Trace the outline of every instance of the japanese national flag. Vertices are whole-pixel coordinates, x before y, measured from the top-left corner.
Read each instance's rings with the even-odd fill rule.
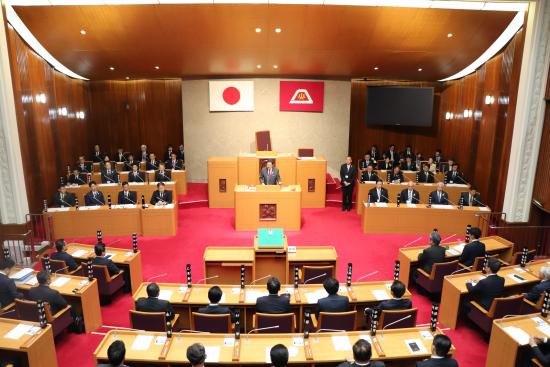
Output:
[[[254,81],[249,81],[229,80],[227,81],[210,81],[209,84],[210,106],[210,111],[254,111]]]

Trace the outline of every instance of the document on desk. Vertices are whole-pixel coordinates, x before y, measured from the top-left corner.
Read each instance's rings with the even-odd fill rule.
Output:
[[[51,282],[50,286],[53,287],[60,287],[69,282],[70,278],[66,277],[59,277],[52,282]]]
[[[257,298],[264,296],[266,296],[269,294],[266,292],[258,291],[246,290],[245,297],[246,304],[247,303],[256,303]]]
[[[160,290],[158,298],[163,300],[170,301],[171,297],[173,293],[173,291],[171,290]]]
[[[372,290],[372,293],[377,300],[386,300],[390,299],[386,290]]]
[[[508,274],[507,277],[513,280],[517,283],[522,283],[527,281],[527,279],[517,274],[513,273],[514,274]]]
[[[17,340],[19,339],[33,328],[33,325],[24,324],[20,323],[7,333],[4,337],[5,338],[10,339]]]
[[[520,328],[512,326],[504,327],[504,331],[518,343],[518,344],[523,345],[527,345],[529,341],[529,334],[524,331]]]
[[[31,276],[28,280],[23,283],[27,285],[34,286],[38,284],[38,282],[36,276]]]
[[[407,204],[407,208],[415,208],[418,206],[415,204]]]
[[[218,363],[220,358],[220,352],[221,348],[218,346],[205,346],[206,360],[207,363]]]
[[[385,203],[378,202],[374,203],[376,207],[388,207],[388,204],[386,203]]]
[[[550,337],[550,325],[549,325],[545,323],[545,324],[540,325],[537,327],[537,331],[538,330],[544,334],[548,337]]]
[[[61,207],[59,208],[49,208],[48,207],[47,212],[64,212],[69,211],[69,207]]]
[[[436,204],[432,204],[432,208],[439,209],[453,209],[453,206],[451,205]]]
[[[153,335],[137,335],[131,347],[131,350],[140,350],[144,351],[148,350],[151,343],[153,339]]]
[[[90,254],[90,252],[86,250],[77,250],[71,255],[74,257],[75,257],[79,258],[84,257]]]
[[[305,294],[308,304],[316,304],[319,299],[323,298],[328,296],[328,293],[323,289],[318,289],[318,290],[311,292],[309,292]]]
[[[333,337],[332,335],[332,340],[333,346],[336,351],[347,351],[352,349],[352,347],[348,336],[346,335],[334,335]]]
[[[424,345],[420,339],[408,339],[403,341],[406,343],[408,349],[411,354],[427,354],[427,351]]]

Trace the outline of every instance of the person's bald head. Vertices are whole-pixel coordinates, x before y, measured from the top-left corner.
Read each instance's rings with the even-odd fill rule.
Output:
[[[440,181],[437,185],[437,189],[438,191],[442,191],[444,187],[444,184],[441,182]]]
[[[413,181],[408,181],[407,186],[409,190],[412,190],[413,189],[415,185]]]

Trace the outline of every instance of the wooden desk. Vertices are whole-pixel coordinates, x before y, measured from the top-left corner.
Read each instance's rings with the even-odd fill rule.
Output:
[[[406,171],[402,170],[403,175],[405,181],[411,181],[416,182],[416,178],[417,174],[421,171]],[[382,179],[386,184],[387,180],[387,170],[375,170],[375,171],[381,180]],[[434,178],[435,179],[435,183],[440,182],[444,182],[444,173],[440,172],[437,172]]]
[[[273,155],[263,155],[261,151],[257,154],[253,153],[247,154],[240,154],[237,159],[238,165],[238,185],[248,185],[253,186],[259,184],[260,166],[261,162],[268,159],[276,162],[273,164],[279,169],[279,173],[282,181],[285,185],[293,185],[297,184],[296,177],[296,165],[297,160],[294,155],[286,153],[276,153]]]
[[[233,334],[196,334],[174,333],[169,343],[165,349],[164,340],[165,333],[155,332],[144,332],[125,330],[113,330],[108,332],[93,354],[97,364],[107,360],[107,349],[114,340],[122,340],[127,347],[126,362],[131,363],[148,363],[188,364],[186,353],[187,347],[194,343],[200,343],[205,346],[207,357],[206,364],[211,365],[265,365],[268,361],[269,351],[275,345],[281,343],[289,348],[289,364],[295,365],[299,364],[316,365],[340,363],[352,354],[351,346],[360,338],[370,339],[367,331],[362,331],[339,333],[325,333],[313,334],[305,341],[302,334],[256,334],[244,335],[235,343]],[[431,338],[426,339],[420,332],[430,331],[426,326],[417,328],[395,329],[384,331],[384,335],[379,331],[376,338],[385,355],[381,357],[373,346],[372,351],[372,360],[396,361],[400,366],[412,364],[416,361],[424,359],[430,356]],[[424,351],[412,355],[404,342],[410,339],[418,339],[424,347]],[[146,350],[136,350],[131,348],[138,336],[151,336],[151,341]],[[347,348],[336,348],[333,337],[344,338]],[[306,358],[306,347],[311,351],[311,359]],[[451,353],[456,351],[452,346]],[[434,333],[442,333],[439,329]],[[238,352],[233,351],[238,347]]]
[[[146,203],[149,203],[153,193],[157,188],[157,182],[150,181],[149,183],[130,183],[129,185],[130,191],[135,191],[137,195],[137,204],[141,204],[141,196],[143,195]],[[111,195],[112,204],[117,204],[118,194],[122,190],[122,186],[117,184],[105,184],[97,183],[98,191],[102,191],[107,205],[108,195]],[[72,185],[67,187],[67,191],[75,194],[79,202],[80,206],[84,206],[85,202],[84,197],[90,190],[88,185]],[[170,181],[172,182],[165,182],[165,188],[172,191],[174,202],[177,202],[177,194],[181,193],[177,191],[176,182]]]
[[[245,265],[245,283],[248,284],[254,280],[254,271],[255,253],[253,248],[239,247],[206,247],[204,254],[204,277],[207,278],[217,276],[217,278],[206,280],[207,284],[240,284],[240,266]]]
[[[273,187],[267,186],[258,191],[256,186],[250,187],[238,184],[235,188],[235,227],[237,231],[253,231],[259,228],[269,227],[274,228],[282,228],[285,230],[300,230],[301,226],[301,189],[299,185],[293,185],[280,188],[277,186]],[[272,216],[262,218],[264,210],[260,207],[264,205],[271,205],[272,212]]]
[[[136,292],[142,281],[142,265],[141,252],[138,250],[137,254],[131,250],[112,247],[106,247],[106,253],[114,255],[110,259],[119,267],[123,269],[129,276],[131,283],[131,288],[132,292]],[[90,258],[95,257],[94,246],[85,244],[73,243],[69,243],[67,246],[67,252],[76,260],[80,262],[85,262]]]
[[[208,174],[208,196],[209,208],[235,208],[235,198],[234,189],[237,184],[238,178],[237,161],[237,157],[210,157],[207,162]]]
[[[150,206],[146,209],[141,209],[142,221],[141,219],[142,229],[142,236],[175,236],[177,232],[178,220],[178,209],[176,204],[169,204],[165,206]],[[176,200],[175,196],[173,200]]]
[[[507,331],[509,327],[518,328],[529,335],[546,335],[536,328],[542,325],[548,327],[549,322],[548,318],[544,318],[538,313],[506,318],[493,321],[491,336],[489,344],[487,358],[485,367],[516,367],[518,356],[521,352],[526,351],[531,348],[526,344],[521,344]]]
[[[530,271],[533,275],[538,276],[541,268],[546,266],[550,266],[550,262],[549,259],[542,259],[544,260],[532,261],[526,264],[526,270]]]
[[[50,287],[58,291],[73,308],[77,314],[82,315],[85,326],[85,331],[88,333],[95,331],[102,325],[102,317],[101,313],[97,281],[95,278],[90,282],[87,277],[83,277],[60,274],[54,274],[52,277]],[[36,274],[38,273],[34,270],[34,275],[25,282],[16,282],[17,288],[26,294],[29,289],[37,285]],[[55,282],[66,280],[64,284],[57,286]]]
[[[288,271],[287,278],[287,282],[292,282],[294,278],[294,267],[298,267],[301,271],[304,266],[334,266],[334,275],[337,275],[337,262],[338,258],[336,250],[333,246],[296,246],[296,252],[292,253],[287,252],[287,267]]]
[[[475,227],[479,227],[484,235],[487,233],[487,221],[480,217],[490,215],[491,212],[489,208],[477,207],[470,207],[466,206],[462,209],[449,205],[447,210],[433,206],[430,208],[423,204],[418,204],[414,207],[410,207],[406,204],[402,204],[398,208],[396,204],[390,203],[385,206],[379,206],[375,203],[368,206],[365,202],[362,217],[363,233],[430,233],[434,228],[438,228],[440,233],[456,234],[465,232],[467,224],[469,224]]]
[[[187,194],[187,183],[186,170],[173,170],[167,169],[167,171],[171,172],[171,178],[175,185],[176,190],[178,194],[183,195]],[[120,183],[128,181],[129,171],[122,171],[122,168],[118,168],[117,171],[120,176]],[[155,182],[155,170],[150,170],[146,171],[149,182]],[[91,179],[97,183],[101,182],[101,172],[94,172]],[[150,199],[150,197],[146,197],[146,201]],[[142,196],[138,195],[138,199]]]
[[[38,323],[10,319],[0,318],[0,350],[1,360],[4,361],[11,359],[21,360],[23,364],[32,367],[57,367],[57,360],[52,330],[51,325],[47,325],[45,329],[41,329]],[[6,338],[6,335],[19,325],[37,328],[32,330],[38,330],[35,335],[24,333],[20,338],[16,339]]]
[[[409,247],[399,249],[398,258],[400,262],[400,268],[399,279],[408,286],[409,282],[410,276],[418,264],[418,255],[426,248],[430,245],[424,245],[422,246]],[[500,259],[509,262],[511,259],[513,252],[514,244],[507,240],[498,236],[492,236],[481,238],[479,240],[485,244],[486,252],[491,255],[498,254]],[[461,241],[443,244],[449,249],[445,254],[447,260],[450,261],[457,259],[462,252],[460,246],[465,242]]]
[[[364,207],[363,203],[368,202],[368,191],[376,187],[376,182],[370,182],[362,183],[358,182],[357,201],[356,209],[358,214],[362,214]],[[468,192],[469,185],[450,184],[445,186],[444,190],[448,193],[450,201],[455,204],[459,203],[461,192]],[[420,201],[423,205],[428,203],[429,194],[433,191],[436,191],[437,185],[435,184],[426,184],[420,183],[415,185],[414,189],[418,191],[420,196]],[[393,184],[384,183],[383,187],[388,190],[388,198],[391,203],[396,203],[397,197],[401,192],[403,190],[407,188],[407,183]]]
[[[466,272],[447,276],[444,278],[441,299],[439,321],[444,325],[452,329],[456,329],[458,314],[460,310],[461,298],[468,293],[466,286],[466,282],[471,279],[478,280],[484,275],[480,272]],[[540,282],[539,278],[517,266],[502,267],[497,274],[505,279],[505,290],[507,294],[515,294],[520,293],[523,289],[531,287],[535,283]],[[520,283],[510,278],[513,273],[525,279],[526,280]]]
[[[186,329],[190,328],[191,312],[196,311],[199,307],[203,307],[209,303],[208,296],[208,289],[212,286],[207,284],[193,284],[189,290],[186,284],[176,283],[158,283],[161,290],[161,298],[168,300],[172,305],[174,312],[179,314],[178,327]],[[241,324],[245,332],[252,329],[252,316],[255,312],[256,298],[268,294],[264,280],[263,284],[247,285],[242,291],[239,285],[220,285],[224,295],[220,303],[240,311],[241,317]],[[373,282],[362,282],[352,283],[351,290],[342,283],[338,294],[346,296],[350,299],[351,308],[358,310],[357,321],[358,326],[365,325],[364,308],[378,304],[381,300],[376,298],[374,290],[385,291],[389,300],[390,296],[390,288],[393,281],[377,281]],[[304,310],[314,311],[318,299],[328,296],[321,284],[302,285],[296,290],[293,285],[281,285],[281,293],[289,293],[291,297],[291,305],[298,321],[297,330],[302,331]],[[141,297],[147,297],[146,288],[149,283],[143,282],[133,297],[134,303]],[[404,298],[410,298],[411,294],[407,289]]]
[[[326,203],[326,180],[327,162],[324,157],[314,157],[311,159],[305,159],[307,158],[298,159],[296,163],[296,183],[302,188],[301,203],[302,208],[324,208]]]

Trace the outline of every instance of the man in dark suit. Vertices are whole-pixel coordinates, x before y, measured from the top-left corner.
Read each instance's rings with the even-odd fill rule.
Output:
[[[68,179],[68,183],[72,185],[86,185],[87,181],[88,175],[84,173],[80,173],[80,171],[79,170],[75,168],[72,174],[68,176],[70,177]]]
[[[388,192],[385,188],[382,187],[383,183],[382,180],[379,179],[376,184],[376,187],[369,190],[368,196],[370,203],[389,203]]]
[[[101,175],[102,183],[109,183],[107,184],[114,183],[118,183],[119,181],[119,176],[115,169],[112,168],[111,162],[106,162],[103,169],[101,171]]]
[[[118,193],[118,204],[132,204],[136,205],[137,203],[137,195],[136,191],[130,191],[128,182],[123,182],[122,185],[123,190],[122,191]]]
[[[443,334],[438,334],[434,336],[431,349],[432,356],[428,359],[416,363],[416,367],[458,367],[457,361],[448,355],[450,349],[452,345],[452,343],[449,337]]]
[[[172,153],[175,153],[172,145],[168,145],[167,149],[164,154],[164,158],[163,160],[164,162],[168,162],[171,158],[172,157]]]
[[[406,287],[404,283],[397,280],[392,283],[391,288],[392,299],[383,301],[377,306],[381,310],[406,310],[412,308],[412,304],[411,300],[402,298],[406,291]]]
[[[259,180],[262,185],[276,185],[280,184],[281,180],[279,172],[279,168],[273,167],[273,162],[269,160],[266,162],[266,166],[261,169],[260,174]]]
[[[400,153],[400,157],[401,159],[405,159],[410,157],[411,158],[415,157],[415,153],[413,151],[412,147],[409,145],[407,145],[404,151]]]
[[[503,295],[505,279],[497,275],[497,274],[502,264],[496,259],[491,258],[486,269],[488,274],[486,278],[482,279],[478,282],[470,281],[466,283],[466,286],[470,295],[476,300],[478,304],[488,311],[489,310],[494,299]]]
[[[156,159],[156,157],[154,153],[152,153],[149,155],[149,159],[146,163],[146,169],[147,171],[152,170],[157,170],[159,167],[160,161]]]
[[[419,265],[426,273],[430,274],[434,264],[439,263],[445,262],[445,253],[446,249],[440,246],[441,238],[438,232],[433,231],[430,236],[430,246],[424,250],[418,257]]]
[[[98,367],[128,367],[124,363],[125,355],[126,351],[124,342],[120,340],[116,340],[112,342],[107,351],[107,355],[109,363],[107,364],[98,364]]]
[[[406,189],[402,190],[399,196],[400,200],[401,203],[412,204],[418,204],[420,201],[420,196],[418,191],[414,189],[415,183],[411,181],[408,181]]]
[[[528,293],[524,294],[524,298],[536,304],[543,293],[550,290],[550,266],[543,266],[539,271],[539,275],[541,282],[536,285],[532,287]]]
[[[417,171],[417,167],[413,161],[412,162],[412,157],[406,157],[404,162],[401,165],[401,170],[408,171]]]
[[[401,171],[399,166],[395,166],[389,176],[389,182],[391,183],[398,184],[404,182],[404,177],[402,172]]]
[[[481,202],[480,198],[480,194],[477,191],[475,187],[471,186],[469,192],[462,192],[461,195],[462,204],[465,206],[486,206]]]
[[[166,162],[168,168],[172,170],[183,170],[183,166],[184,167],[182,160],[178,160],[177,155],[175,152],[172,152],[170,159]]]
[[[165,190],[165,185],[162,181],[157,184],[157,190],[153,192],[150,202],[153,205],[164,205],[171,204],[172,202],[172,192],[169,190]]]
[[[443,192],[444,185],[441,181],[437,184],[437,188],[436,191],[432,191],[430,194],[431,202],[432,204],[445,205],[449,205],[448,197],[448,193],[444,191]]]
[[[186,351],[186,357],[190,363],[191,367],[205,367],[206,353],[205,347],[199,343],[194,343],[189,346]]]
[[[394,169],[393,168],[393,164],[390,160],[390,158],[386,156],[384,159],[384,162],[381,163],[379,169],[380,170],[386,170],[386,171]]]
[[[349,300],[347,296],[338,295],[339,283],[337,279],[330,277],[332,278],[326,278],[323,282],[323,286],[328,294],[328,296],[324,298],[318,299],[316,310],[316,315],[318,316],[320,312],[344,312],[349,311]]]
[[[86,206],[90,206],[105,205],[105,199],[102,192],[97,190],[97,185],[95,181],[90,181],[89,186],[91,190],[85,196],[85,204]]]
[[[361,179],[362,182],[367,182],[372,181],[376,182],[380,180],[380,179],[376,173],[373,169],[373,165],[371,164],[372,165],[368,165],[366,169],[363,173]]]
[[[165,164],[163,163],[159,163],[158,168],[158,169],[155,173],[155,181],[158,182],[167,182],[171,181],[171,173],[165,169]]]
[[[113,155],[115,162],[122,162],[120,163],[126,162],[127,158],[124,154],[124,149],[120,147],[117,149],[117,153]]]
[[[392,143],[389,147],[388,151],[386,151],[386,155],[394,165],[399,161],[399,155],[395,148],[395,145],[393,144]]]
[[[270,277],[267,282],[267,288],[270,295],[257,298],[256,303],[256,312],[263,313],[274,314],[278,314],[289,313],[293,311],[290,305],[290,295],[286,294],[278,295],[281,285],[279,280],[275,277]]]
[[[441,151],[442,150],[438,149],[435,151],[434,158],[435,159],[433,159],[437,166],[438,165],[439,167],[439,164],[444,162],[444,159],[442,155],[441,156]]]
[[[16,286],[14,280],[9,278],[9,276],[15,265],[15,262],[10,258],[5,258],[2,260],[0,260],[0,307],[4,307],[12,303],[15,298],[23,298],[23,294],[18,291]]]
[[[102,151],[101,153],[100,147],[97,143],[94,147],[94,150],[92,154],[92,161],[95,163],[99,163],[103,162],[105,155]]]
[[[368,166],[372,164],[373,168],[376,163],[371,157],[369,153],[368,153],[366,154],[365,154],[363,159],[360,160],[359,165],[359,169],[361,173],[367,172],[366,171]]]
[[[286,346],[282,344],[277,344],[271,348],[270,353],[271,366],[274,367],[287,367],[288,363],[289,356],[289,352]]]
[[[131,182],[135,182],[142,183],[146,182],[146,177],[144,172],[139,171],[139,164],[135,164],[132,166],[132,170],[133,171],[128,174],[128,181]]]
[[[473,237],[473,241],[465,245],[461,255],[460,254],[459,262],[468,267],[472,266],[474,262],[476,257],[484,257],[486,252],[485,248],[485,244],[479,241],[481,235],[481,231],[478,227],[474,227],[470,229],[470,235]]]
[[[76,170],[77,168],[79,172],[92,173],[92,167],[91,163],[87,162],[86,161],[84,156],[79,156],[78,162],[77,163],[75,167]]]
[[[140,152],[135,155],[136,159],[142,162],[148,161],[150,156],[146,145],[142,144],[140,147]]]
[[[123,171],[128,172],[132,171],[132,169],[133,165],[137,165],[139,168],[140,162],[134,159],[134,155],[130,153],[127,157],[127,160],[124,162]]]
[[[376,145],[372,145],[369,151],[369,153],[372,159],[375,161],[379,159],[380,159],[380,154]]]
[[[155,283],[150,283],[146,289],[147,294],[148,298],[141,297],[137,300],[136,305],[136,310],[142,312],[162,312],[166,313],[169,320],[172,320],[174,316],[174,313],[169,301],[165,300],[159,299],[160,290],[159,286]]]
[[[236,322],[235,313],[229,307],[221,306],[219,303],[223,295],[222,289],[218,286],[214,286],[209,289],[208,294],[209,304],[208,306],[199,308],[198,311],[199,313],[210,314],[230,314],[231,316],[232,322]]]
[[[340,170],[340,177],[342,193],[342,211],[351,211],[352,205],[352,197],[355,183],[357,175],[356,169],[352,162],[353,162],[351,157],[347,155],[346,159],[346,163],[342,164]]]
[[[454,163],[453,163],[451,167],[451,170],[446,173],[446,179],[447,183],[452,184],[467,184],[463,176],[458,170],[458,164]]]
[[[370,343],[366,340],[362,339],[358,339],[354,344],[352,348],[353,352],[353,361],[347,361],[342,363],[337,366],[339,367],[385,367],[384,362],[380,361],[371,361],[372,351]]]
[[[38,286],[30,288],[28,292],[27,298],[32,301],[44,301],[48,303],[50,308],[51,314],[54,315],[59,311],[67,307],[68,303],[57,290],[52,290],[49,286],[51,279],[49,272],[47,270],[43,270],[38,273],[36,277],[38,282]]]
[[[111,259],[105,257],[105,248],[103,244],[98,243],[94,247],[94,251],[96,256],[91,260],[94,265],[102,265],[106,266],[110,275],[113,276],[119,273],[120,269],[113,263]]]
[[[425,165],[422,165],[422,170],[418,175],[418,182],[421,183],[434,183],[435,178],[433,173],[429,171],[429,167],[427,164],[423,164]]]
[[[58,239],[55,243],[56,251],[51,254],[50,258],[53,260],[64,261],[69,271],[73,271],[77,269],[78,265],[72,256],[66,252],[67,247],[66,242],[62,239]]]
[[[64,207],[73,207],[75,204],[75,199],[76,199],[74,194],[66,191],[66,186],[63,184],[61,184],[58,189],[58,192],[54,195],[53,202],[54,206],[63,208]]]
[[[181,146],[180,144],[177,154],[177,158],[183,162],[185,162],[185,155],[183,143]]]

